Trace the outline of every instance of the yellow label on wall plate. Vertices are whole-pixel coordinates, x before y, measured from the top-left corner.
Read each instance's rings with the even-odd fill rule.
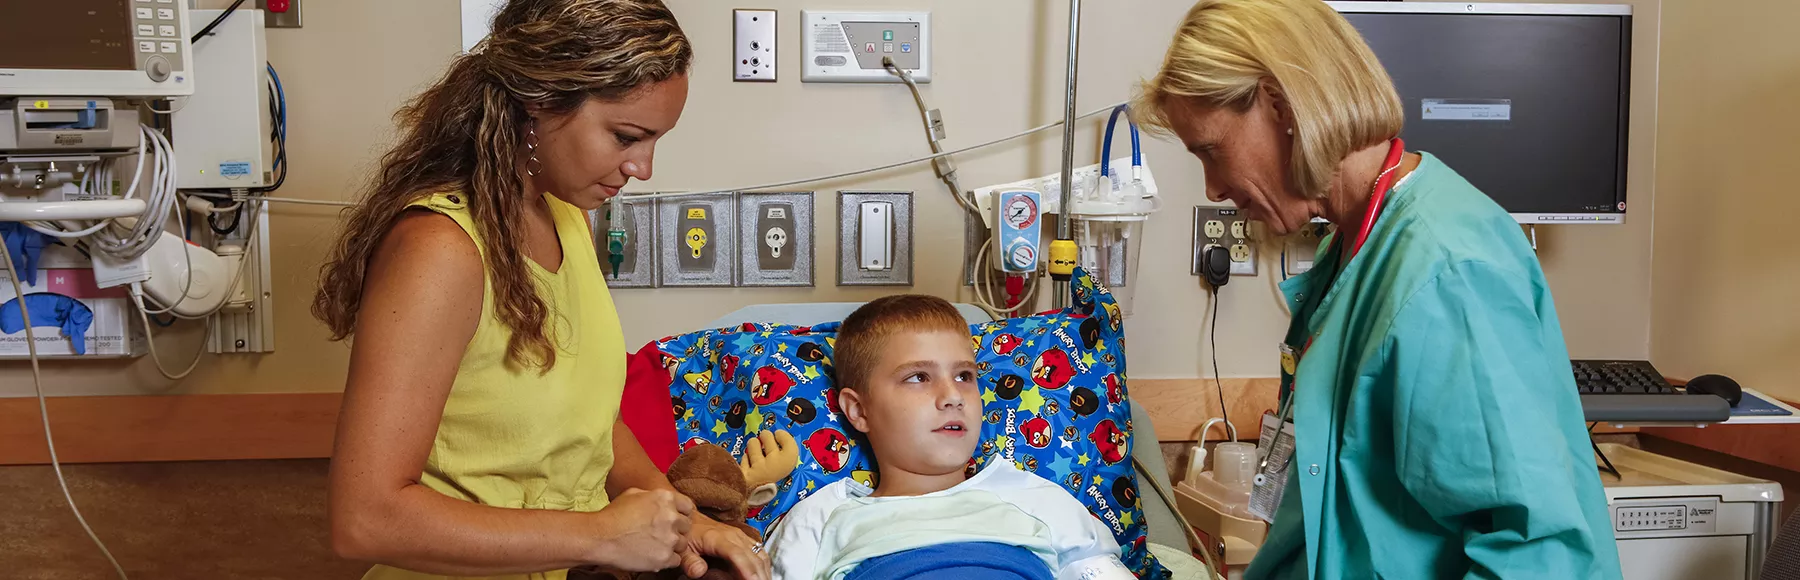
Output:
[[[705,208],[689,208],[686,212],[686,219],[706,219],[706,212]]]
[[[45,109],[49,108],[49,101],[45,100],[38,100],[33,103],[34,108],[39,109]]]

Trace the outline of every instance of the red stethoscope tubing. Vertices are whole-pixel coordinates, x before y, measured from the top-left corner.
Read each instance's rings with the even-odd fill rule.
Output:
[[[1365,243],[1381,211],[1385,197],[1395,181],[1398,168],[1405,153],[1403,141],[1398,138],[1394,138],[1373,189],[1366,214],[1362,222],[1362,228],[1350,249],[1350,253],[1346,260],[1355,255]]]
[[[1382,209],[1385,197],[1394,184],[1398,168],[1405,153],[1404,142],[1397,137],[1392,140],[1390,149],[1383,164],[1383,169],[1375,182],[1361,230],[1350,249],[1349,255],[1343,257],[1343,262],[1348,262],[1364,245]],[[1310,337],[1300,351],[1299,356],[1303,357],[1305,352],[1311,348],[1312,340]]]

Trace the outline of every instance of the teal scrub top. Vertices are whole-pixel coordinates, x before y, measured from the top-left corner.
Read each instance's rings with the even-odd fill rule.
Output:
[[[1281,284],[1294,316],[1285,342],[1302,355],[1292,376],[1283,375],[1284,393],[1291,384],[1297,443],[1285,491],[1266,540],[1247,571],[1246,579],[1285,578],[1621,578],[1621,572],[1605,496],[1596,470],[1567,351],[1548,286],[1534,254],[1513,218],[1440,160],[1424,153],[1421,165],[1390,193],[1364,247],[1331,280],[1341,261],[1329,239],[1322,242],[1314,268]]]

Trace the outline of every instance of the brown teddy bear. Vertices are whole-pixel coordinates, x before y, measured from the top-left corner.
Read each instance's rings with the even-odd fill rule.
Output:
[[[744,522],[749,508],[771,502],[778,491],[777,484],[797,467],[800,458],[799,447],[793,437],[785,431],[763,431],[747,442],[743,460],[735,460],[725,448],[711,444],[697,445],[686,450],[670,465],[667,477],[676,490],[691,499],[700,513],[742,531],[754,540],[761,542],[763,536]],[[629,573],[588,569],[571,571],[570,580],[673,580],[686,578],[679,568],[652,573]],[[701,580],[728,580],[736,578],[728,563],[708,557],[709,570]]]

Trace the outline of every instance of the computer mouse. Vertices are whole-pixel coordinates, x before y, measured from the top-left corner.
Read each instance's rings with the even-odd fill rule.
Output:
[[[1742,397],[1742,390],[1740,385],[1731,378],[1720,375],[1703,375],[1690,380],[1685,387],[1688,394],[1704,394],[1715,395],[1724,399],[1733,407],[1737,406]]]

